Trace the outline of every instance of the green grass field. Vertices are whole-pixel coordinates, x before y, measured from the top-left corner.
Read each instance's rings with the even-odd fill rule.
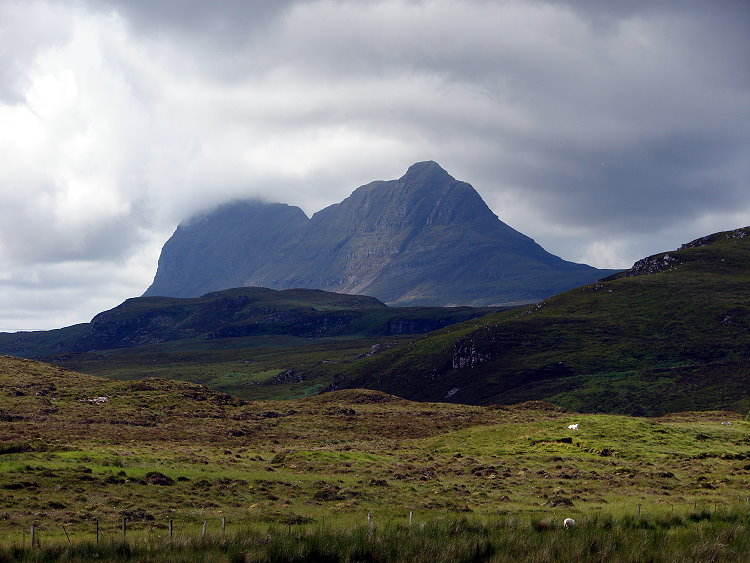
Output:
[[[388,562],[409,561],[431,563],[538,561],[584,562],[591,561],[705,561],[728,562],[744,561],[750,552],[750,536],[747,532],[750,509],[695,511],[685,516],[672,515],[643,517],[599,515],[579,520],[574,527],[567,529],[552,520],[509,517],[449,517],[430,519],[371,521],[366,524],[307,524],[254,526],[233,531],[203,530],[178,531],[170,537],[167,529],[157,529],[123,538],[111,536],[105,538],[41,544],[32,548],[29,544],[0,547],[0,561],[145,561],[164,562],[187,561],[254,562],[361,561]]]
[[[235,338],[209,341],[203,340],[178,341],[129,349],[106,350],[73,356],[57,363],[73,370],[113,379],[128,380],[153,377],[193,382],[249,400],[284,400],[308,396],[329,386],[336,377],[363,360],[377,346],[382,350],[414,338],[413,336],[396,336],[364,339],[360,338],[313,339],[286,336]]]
[[[117,381],[91,377],[46,364],[4,357],[0,363],[0,532],[6,560],[83,560],[102,549],[100,560],[195,560],[204,557],[219,560],[402,560],[395,552],[412,555],[439,540],[456,560],[510,560],[520,553],[528,559],[595,560],[637,560],[654,549],[653,560],[696,559],[701,553],[718,554],[715,560],[742,560],[737,554],[747,554],[747,498],[750,494],[750,422],[732,412],[688,413],[657,418],[572,413],[544,402],[497,408],[436,403],[415,403],[373,391],[345,390],[291,401],[243,401],[196,384],[155,379]],[[27,551],[32,523],[43,551]],[[127,521],[128,548],[117,547],[123,518]],[[573,531],[559,528],[568,515],[582,524]],[[180,542],[164,544],[170,519]],[[91,545],[98,520],[102,546]],[[226,538],[219,537],[221,518],[227,518]],[[408,528],[408,513],[424,528]],[[378,532],[369,537],[367,514]],[[211,538],[200,539],[204,520]]]

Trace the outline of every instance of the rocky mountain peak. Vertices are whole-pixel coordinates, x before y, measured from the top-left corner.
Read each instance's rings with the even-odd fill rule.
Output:
[[[500,305],[532,302],[568,288],[588,283],[610,273],[560,259],[541,248],[533,240],[500,221],[470,184],[455,179],[433,160],[413,163],[402,177],[396,180],[371,182],[356,189],[349,197],[320,211],[308,220],[298,208],[287,208],[286,216],[271,220],[266,213],[241,220],[231,226],[218,215],[212,215],[192,229],[179,229],[164,248],[155,282],[146,295],[190,296],[238,286],[261,286],[275,289],[306,288],[374,296],[389,304],[412,305]]]
[[[442,184],[457,181],[437,163],[433,161],[423,161],[411,165],[403,176],[398,180],[405,184]]]

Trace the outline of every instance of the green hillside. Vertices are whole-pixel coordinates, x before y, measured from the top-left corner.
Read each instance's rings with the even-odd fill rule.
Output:
[[[701,238],[679,249],[640,260],[632,269],[548,299],[532,307],[485,315],[489,309],[451,308],[391,308],[370,297],[343,295],[314,290],[233,289],[193,299],[148,297],[133,299],[96,317],[91,323],[48,332],[0,335],[0,352],[19,356],[54,358],[59,365],[87,373],[123,380],[158,377],[201,383],[248,400],[290,399],[342,388],[371,388],[414,400],[486,405],[545,400],[579,411],[658,416],[669,412],[721,409],[747,414],[750,403],[750,227]],[[423,336],[416,333],[446,327]]]
[[[278,291],[259,287],[247,287],[214,292],[197,298],[145,297],[129,299],[115,308],[96,315],[91,322],[51,331],[12,333],[0,333],[0,353],[35,359],[42,359],[94,351],[128,348],[188,340],[190,348],[202,349],[204,341],[249,337],[281,336],[301,339],[381,336],[423,333],[504,308],[436,307],[390,308],[375,298],[361,295],[349,295],[309,289],[290,289]]]
[[[539,398],[581,411],[653,415],[682,410],[726,408],[745,413],[750,407],[750,227],[699,238],[674,252],[662,253],[637,262],[633,269],[548,299],[525,311],[510,311],[469,321],[420,338],[362,361],[333,387],[364,387],[382,390],[415,400],[444,400],[474,404],[510,403]]]
[[[313,394],[329,386],[333,378],[364,357],[372,356],[417,333],[423,333],[496,311],[503,308],[437,307],[393,308],[371,297],[304,289],[276,290],[261,288],[240,288],[206,294],[199,298],[146,297],[129,299],[119,306],[99,314],[91,322],[51,331],[0,334],[0,353],[21,357],[50,360],[61,366],[89,374],[124,380],[157,377],[200,383],[245,399],[287,399]]]

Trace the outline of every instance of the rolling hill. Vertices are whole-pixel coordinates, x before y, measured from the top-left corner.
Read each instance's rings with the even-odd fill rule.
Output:
[[[330,388],[363,387],[380,390],[415,400],[442,400],[474,404],[510,403],[539,398],[581,411],[655,415],[682,410],[726,408],[747,414],[750,404],[750,227],[699,238],[676,251],[657,254],[639,261],[629,270],[545,300],[528,309],[504,312],[456,325],[392,348],[374,358],[366,358],[337,380]]]
[[[98,316],[92,323],[49,332],[0,335],[0,352],[32,357],[54,357],[57,364],[88,373],[120,379],[163,377],[198,383],[248,399],[289,399],[341,388],[369,388],[413,400],[488,405],[544,400],[583,412],[606,412],[653,416],[678,411],[724,409],[746,414],[750,406],[750,227],[699,238],[676,250],[641,259],[629,270],[558,295],[532,306],[479,316],[489,310],[392,308],[371,297],[340,295],[314,290],[274,290],[245,287],[196,298],[136,298]]]
[[[304,338],[384,336],[423,333],[498,310],[498,308],[476,308],[466,307],[444,308],[434,307],[392,308],[371,297],[304,289],[275,290],[256,287],[245,287],[210,293],[198,298],[143,297],[129,299],[117,307],[96,315],[91,322],[51,331],[0,333],[0,353],[36,359],[86,352],[154,345],[177,341],[188,341],[187,347],[200,348],[205,341],[239,338],[276,336]]]

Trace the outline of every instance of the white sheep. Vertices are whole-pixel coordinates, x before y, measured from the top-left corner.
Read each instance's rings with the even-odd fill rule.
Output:
[[[568,517],[564,520],[563,525],[565,529],[570,528],[576,525],[576,523],[574,519]]]
[[[577,422],[576,424],[572,424],[568,426],[568,429],[573,430],[577,430],[579,428],[579,424]]]

